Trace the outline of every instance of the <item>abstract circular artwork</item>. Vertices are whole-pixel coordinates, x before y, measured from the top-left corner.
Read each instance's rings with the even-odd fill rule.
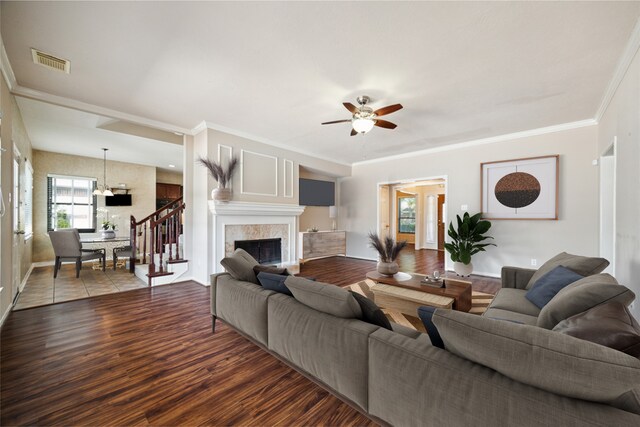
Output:
[[[539,197],[541,189],[540,182],[533,175],[522,172],[515,172],[504,176],[496,184],[494,190],[495,196],[498,201],[505,206],[512,208],[520,208],[525,207],[531,204]]]

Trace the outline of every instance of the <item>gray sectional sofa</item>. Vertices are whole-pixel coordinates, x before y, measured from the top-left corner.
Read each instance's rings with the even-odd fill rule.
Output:
[[[444,309],[436,310],[432,319],[444,341],[445,349],[434,347],[427,335],[396,325],[390,330],[353,318],[341,317],[315,309],[293,297],[265,289],[249,276],[240,281],[228,273],[214,274],[211,279],[211,310],[214,332],[216,319],[222,320],[263,348],[314,380],[375,420],[398,426],[529,426],[640,425],[640,360],[618,351],[536,326],[541,314],[529,308],[522,309],[518,291],[533,274],[520,269],[504,271],[504,287],[484,317]],[[300,289],[319,285],[301,278],[288,278],[286,284]],[[492,319],[506,316],[526,320],[522,324]],[[338,295],[344,289],[332,287],[330,294]]]

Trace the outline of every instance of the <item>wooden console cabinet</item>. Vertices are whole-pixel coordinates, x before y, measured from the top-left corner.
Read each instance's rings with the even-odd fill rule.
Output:
[[[299,259],[302,264],[310,259],[340,255],[346,256],[346,231],[320,231],[316,232],[299,232]]]

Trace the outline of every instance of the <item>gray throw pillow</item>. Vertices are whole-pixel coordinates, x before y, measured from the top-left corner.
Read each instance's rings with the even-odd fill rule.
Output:
[[[527,292],[525,298],[541,309],[548,304],[555,295],[566,286],[583,278],[584,277],[562,266],[558,266],[553,269],[541,277]]]
[[[608,274],[599,274],[583,278],[569,285],[557,293],[555,297],[540,311],[536,325],[541,328],[552,329],[561,321],[601,304],[614,301],[627,305],[635,299],[635,294],[627,288],[618,284],[616,280]]]
[[[303,304],[316,310],[342,318],[362,318],[362,312],[359,304],[350,292],[337,286],[314,281],[299,277],[291,276],[286,279],[285,284],[288,289],[293,293],[294,298]]]
[[[250,282],[258,285],[260,284],[253,269],[258,263],[252,256],[242,249],[236,249],[234,253],[231,256],[223,258],[220,263],[233,278],[237,280]]]
[[[582,276],[587,276],[600,273],[602,271],[609,265],[609,261],[603,258],[578,256],[562,252],[544,263],[533,275],[527,284],[526,289],[530,289],[535,284],[538,279],[558,266],[562,266],[567,268]]]
[[[444,343],[445,349],[459,356],[485,366],[519,382],[530,385],[555,394],[607,404],[640,415],[640,360],[616,350],[566,335],[532,326],[499,321],[453,310],[436,309],[432,319]]]
[[[634,357],[640,358],[640,325],[633,317],[626,306],[618,302],[609,302],[595,307],[585,312],[576,315],[562,321],[553,328],[554,331],[592,342],[621,351]]]

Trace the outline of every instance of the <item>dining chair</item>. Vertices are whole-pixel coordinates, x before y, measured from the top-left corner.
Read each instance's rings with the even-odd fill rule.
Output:
[[[105,249],[83,249],[80,240],[78,229],[65,229],[61,230],[55,230],[48,233],[55,253],[54,274],[55,279],[63,261],[75,261],[76,265],[76,278],[79,277],[82,262],[91,260],[102,259],[102,271],[105,271],[106,259],[106,254]]]
[[[133,255],[132,247],[130,246],[121,246],[119,247],[115,247],[113,250],[113,269],[116,270],[117,258],[127,258],[131,259]],[[130,262],[130,266],[134,265]]]

